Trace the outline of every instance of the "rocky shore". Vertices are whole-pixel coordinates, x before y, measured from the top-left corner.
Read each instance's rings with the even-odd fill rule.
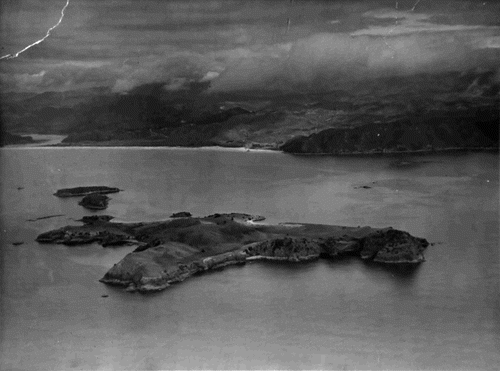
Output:
[[[130,291],[158,291],[198,273],[255,260],[269,260],[299,262],[322,258],[333,259],[346,255],[357,256],[364,260],[390,264],[416,264],[424,261],[423,251],[429,245],[425,239],[414,237],[406,232],[390,228],[378,229],[367,227],[350,227],[292,223],[273,225],[255,223],[255,221],[264,221],[264,217],[239,213],[215,214],[205,217],[173,218],[165,221],[142,223],[111,223],[112,217],[104,215],[84,217],[82,226],[68,226],[41,234],[37,238],[37,242],[63,244],[69,246],[96,242],[105,247],[132,244],[138,245],[135,251],[127,255],[109,270],[100,281],[104,283],[123,286]]]

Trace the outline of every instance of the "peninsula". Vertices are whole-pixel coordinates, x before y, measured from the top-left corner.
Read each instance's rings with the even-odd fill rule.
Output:
[[[264,217],[238,213],[215,214],[204,217],[185,217],[145,223],[115,223],[111,221],[112,217],[104,215],[83,217],[83,226],[68,226],[40,234],[36,240],[40,243],[56,243],[70,246],[97,242],[104,247],[131,244],[139,246],[133,252],[128,254],[108,271],[100,281],[107,284],[124,286],[129,291],[158,291],[198,273],[235,264],[242,264],[254,260],[270,260],[300,262],[322,258],[333,259],[347,255],[354,255],[366,260],[389,264],[416,264],[424,261],[423,251],[429,244],[425,239],[412,236],[406,232],[390,228],[352,227],[315,224],[281,223],[277,225],[263,224]]]

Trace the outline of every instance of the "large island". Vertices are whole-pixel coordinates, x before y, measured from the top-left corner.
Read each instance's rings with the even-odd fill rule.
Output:
[[[186,217],[146,223],[115,223],[111,221],[112,217],[104,215],[83,217],[83,226],[68,226],[41,234],[36,238],[39,243],[55,243],[69,245],[87,244],[96,242],[105,247],[129,244],[138,245],[134,252],[128,254],[108,271],[100,281],[104,283],[124,286],[129,291],[152,291],[163,290],[173,283],[181,281],[197,273],[234,264],[243,264],[252,260],[270,260],[300,262],[323,258],[333,259],[347,255],[354,255],[366,260],[389,264],[416,264],[424,261],[423,251],[429,244],[425,239],[413,237],[409,233],[391,228],[351,227],[314,224],[281,223],[277,225],[263,224],[264,217],[237,213],[215,214],[204,217]]]

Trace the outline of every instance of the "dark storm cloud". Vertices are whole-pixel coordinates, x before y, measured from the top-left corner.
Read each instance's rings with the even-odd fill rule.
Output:
[[[493,67],[500,47],[499,34],[500,5],[492,2],[460,1],[420,1],[413,12],[414,1],[389,1],[231,1],[227,0],[215,1],[189,0],[176,1],[142,0],[105,1],[71,0],[64,20],[48,39],[16,59],[0,65],[2,83],[5,90],[63,90],[105,85],[124,92],[138,85],[150,82],[163,82],[168,89],[180,89],[192,81],[212,81],[212,90],[301,87],[307,89],[333,85],[344,80],[390,74],[403,74],[472,68],[480,65]],[[2,45],[7,53],[18,50],[45,33],[57,16],[64,1],[54,0],[19,0],[15,2],[8,1],[2,5]]]

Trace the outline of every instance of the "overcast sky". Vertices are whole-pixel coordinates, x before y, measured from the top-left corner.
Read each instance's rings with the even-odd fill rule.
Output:
[[[211,90],[302,87],[310,90],[319,85],[333,87],[342,81],[385,75],[462,70],[472,68],[494,68],[500,59],[500,3],[492,1],[437,0],[403,1],[367,0],[361,1],[307,0],[243,1],[217,0],[70,0],[61,24],[44,41],[14,58],[0,61],[2,91],[36,91],[80,89],[106,85],[118,92],[125,92],[136,86],[151,82],[164,82],[167,90],[183,89],[191,81],[211,81]],[[48,29],[57,23],[66,0],[2,0],[0,4],[1,18],[1,55],[13,54],[45,36]]]

